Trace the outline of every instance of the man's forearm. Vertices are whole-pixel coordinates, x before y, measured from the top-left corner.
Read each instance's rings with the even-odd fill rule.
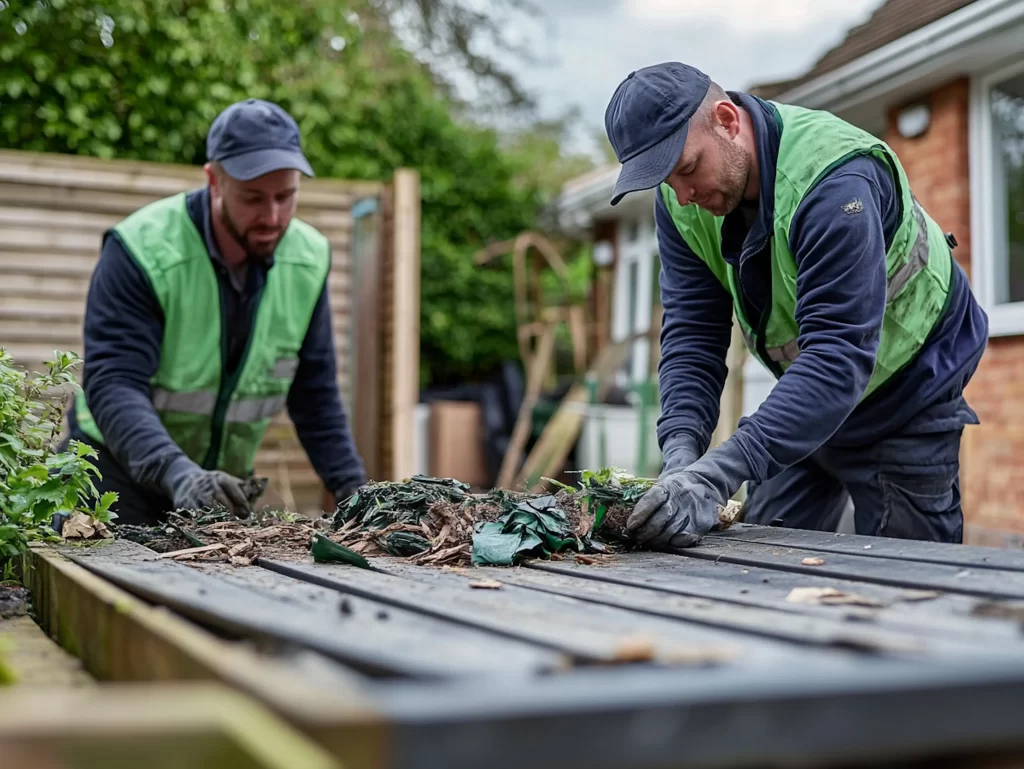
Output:
[[[184,454],[167,433],[150,401],[149,382],[159,366],[163,326],[162,314],[158,302],[142,272],[115,237],[109,237],[105,242],[90,284],[84,327],[84,365],[83,386],[89,407],[107,447],[137,483],[151,489],[159,489],[165,473],[172,463],[183,458]]]
[[[728,293],[704,262],[695,255],[679,234],[662,200],[658,196],[655,211],[661,266],[660,284],[663,310],[659,372],[661,412],[658,422],[658,438],[663,450],[669,439],[682,433],[692,437],[701,452],[706,450],[718,420],[721,395],[727,372],[726,357],[731,337],[732,301]]]

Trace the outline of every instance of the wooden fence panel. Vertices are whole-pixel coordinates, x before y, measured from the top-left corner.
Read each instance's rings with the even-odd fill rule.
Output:
[[[53,154],[0,151],[0,343],[20,365],[37,369],[57,348],[82,354],[82,331],[86,294],[105,231],[134,210],[159,198],[205,184],[202,168]],[[329,286],[338,363],[338,384],[351,419],[353,399],[359,400],[353,368],[352,349],[354,308],[352,274],[352,207],[362,200],[380,200],[389,193],[392,184],[313,179],[303,181],[297,215],[320,230],[330,240],[333,260]],[[323,490],[285,414],[273,422],[257,460],[256,472],[271,476],[271,485],[265,502],[308,513],[320,510],[324,500]],[[366,433],[390,434],[392,425],[381,421],[389,415],[379,413],[374,421],[352,419],[362,434],[356,439],[367,443]],[[383,233],[375,241],[381,246],[360,257],[371,271],[381,269],[373,260],[387,261],[390,256],[385,247],[394,240]],[[367,316],[357,332],[386,347],[391,341],[381,333],[379,315]],[[363,304],[380,305],[381,282],[361,287]],[[367,376],[365,387],[380,388],[379,377]],[[367,465],[379,464],[377,456],[367,458]],[[410,205],[418,211],[418,193]],[[418,233],[414,245],[418,269]]]

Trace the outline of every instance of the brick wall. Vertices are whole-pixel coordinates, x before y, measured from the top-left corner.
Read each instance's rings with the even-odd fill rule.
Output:
[[[1024,473],[1019,469],[1024,453],[1024,337],[993,338],[966,395],[983,424],[966,428],[961,453],[961,477],[965,524],[965,542],[984,545],[1020,547],[1024,541]],[[970,193],[968,135],[969,81],[965,77],[943,85],[925,97],[932,109],[931,126],[923,136],[905,140],[895,130],[897,109],[890,113],[885,139],[901,158],[918,199],[945,231],[953,231],[960,246],[953,253],[970,276]]]

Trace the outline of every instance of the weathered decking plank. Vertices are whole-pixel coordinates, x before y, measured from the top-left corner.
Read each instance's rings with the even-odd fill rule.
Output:
[[[232,634],[281,642],[311,649],[343,662],[369,674],[435,678],[479,674],[542,672],[563,666],[563,661],[556,655],[523,644],[486,635],[371,601],[344,600],[331,591],[314,589],[282,578],[278,589],[268,590],[268,583],[279,575],[261,574],[249,580],[240,570],[229,579],[174,562],[155,560],[156,554],[129,543],[117,543],[112,547],[73,555],[74,561],[129,592],[172,609],[193,620]]]
[[[738,540],[726,541],[707,539],[699,546],[678,551],[682,557],[721,561],[748,566],[757,566],[780,571],[858,580],[899,587],[922,590],[938,590],[988,598],[1024,599],[1024,573],[986,568],[971,569],[960,565],[877,558],[869,556],[840,553],[824,555],[819,551],[785,546],[762,545]],[[805,565],[801,561],[820,557],[822,565]]]
[[[416,569],[378,559],[397,573],[380,573],[344,566],[260,560],[260,566],[351,595],[366,597],[395,606],[515,638],[572,655],[578,663],[613,663],[628,660],[639,639],[651,649],[650,660],[656,663],[704,663],[717,660],[743,665],[772,664],[784,660],[826,664],[852,664],[853,653],[836,649],[827,653],[771,638],[751,636],[690,621],[655,617],[616,607],[601,606],[564,595],[548,595],[510,585],[497,590],[471,588],[472,579],[464,579],[457,574],[428,568]]]
[[[538,769],[664,769],[677,766],[692,769],[750,769],[754,767],[880,767],[984,768],[987,751],[1015,754],[1017,761],[1004,767],[1019,766],[1024,737],[1019,718],[1024,704],[1024,668],[990,661],[912,663],[865,659],[852,676],[848,670],[824,671],[797,665],[750,669],[726,667],[696,670],[588,669],[569,676],[507,683],[500,692],[457,684],[439,692],[400,683],[380,687],[377,702],[402,726],[390,742],[396,767],[416,769],[442,765],[447,769],[515,769],[526,766]]]
[[[685,596],[659,590],[657,586],[640,587],[528,569],[488,569],[484,572],[491,578],[535,590],[574,597],[581,600],[658,616],[685,620],[768,638],[774,638],[818,647],[852,648],[868,653],[910,658],[939,656],[949,659],[979,652],[977,644],[958,638],[951,639],[933,633],[891,629],[871,622],[824,616],[815,616],[787,611],[785,606],[774,608],[738,605],[731,602]],[[997,652],[1024,654],[1024,638],[1018,633],[1011,638],[999,641],[989,640],[985,648],[985,654]]]
[[[879,626],[920,634],[979,642],[1015,642],[1021,638],[1021,617],[990,610],[992,606],[1014,606],[1004,601],[988,601],[971,596],[943,594],[922,601],[922,592],[859,581],[844,580],[822,575],[812,579],[803,574],[708,560],[692,559],[663,553],[633,553],[626,556],[603,560],[598,565],[586,566],[564,561],[554,562],[535,561],[526,565],[528,569],[572,576],[608,583],[659,590],[671,594],[729,602],[738,606],[774,609],[795,613],[871,622]],[[786,599],[794,588],[827,587],[880,601],[880,607],[864,607],[852,605],[816,605],[790,602]]]
[[[1024,551],[954,544],[925,542],[850,534],[737,524],[724,531],[712,533],[707,541],[738,541],[782,547],[800,548],[826,553],[842,553],[867,557],[975,568],[1024,572]]]

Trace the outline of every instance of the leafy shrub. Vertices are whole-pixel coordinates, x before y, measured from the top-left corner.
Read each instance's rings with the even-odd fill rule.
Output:
[[[54,360],[48,361],[46,372],[27,372],[17,367],[9,353],[0,348],[0,565],[23,552],[30,541],[59,540],[51,525],[53,515],[59,513],[84,513],[107,523],[113,516],[109,509],[118,496],[109,491],[99,498],[92,478],[100,475],[90,460],[97,457],[91,446],[72,441],[66,451],[58,452],[52,448],[60,431],[62,404],[51,392],[75,383],[71,370],[80,361],[73,353],[55,352]]]

